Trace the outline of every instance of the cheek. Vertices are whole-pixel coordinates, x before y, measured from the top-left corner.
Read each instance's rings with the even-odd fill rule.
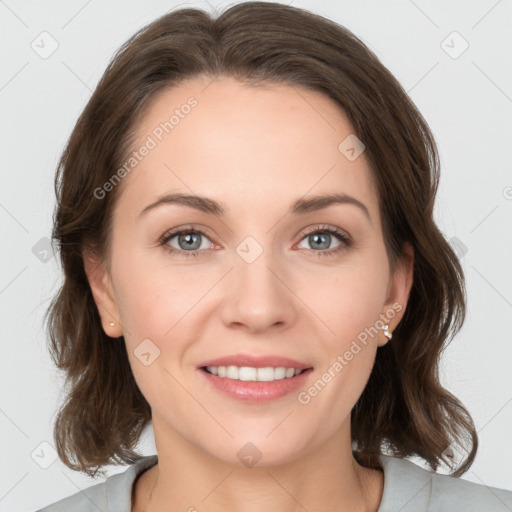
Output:
[[[181,299],[179,279],[170,279],[163,270],[158,271],[147,262],[139,261],[133,256],[120,260],[116,268],[116,299],[123,328],[126,347],[133,374],[139,388],[152,407],[163,407],[168,394],[162,394],[160,390],[169,388],[170,378],[168,370],[174,374],[173,364],[178,364],[186,342],[180,342],[179,330],[181,326],[180,320],[186,315],[186,308]]]
[[[387,270],[387,260],[381,260],[378,256],[358,263],[335,270],[329,280],[325,280],[325,285],[313,292],[316,296],[316,303],[323,303],[321,317],[334,333],[333,340],[338,340],[338,345],[342,347],[366,329],[374,325],[383,311],[383,305],[387,296],[387,289],[389,276]]]
[[[324,308],[320,317],[329,328],[330,332],[323,336],[323,346],[327,357],[322,367],[319,386],[325,384],[329,391],[322,392],[323,398],[317,401],[317,405],[327,402],[330,407],[337,407],[337,412],[333,417],[334,423],[347,414],[362,392],[373,367],[378,341],[383,335],[378,328],[380,318],[387,295],[388,278],[387,261],[376,248],[371,257],[362,258],[336,270],[334,278],[327,281],[322,291],[324,299]],[[345,404],[348,409],[339,408],[337,404]],[[317,303],[322,295],[316,290]]]
[[[150,338],[161,339],[182,319],[198,300],[202,292],[201,281],[198,277],[191,282],[190,275],[180,271],[179,266],[174,267],[170,266],[162,255],[155,257],[155,253],[161,249],[153,249],[133,251],[125,256],[118,256],[113,264],[116,299],[121,319],[129,334],[133,338]]]
[[[190,324],[193,318],[204,315],[207,310],[212,313],[210,301],[220,290],[206,297],[225,270],[213,266],[172,260],[175,256],[165,257],[165,250],[155,256],[155,248],[146,250],[119,250],[113,263],[116,299],[122,322],[129,334],[124,338],[135,344],[146,338],[154,339],[157,344],[171,332],[178,333],[184,324]],[[312,315],[312,321],[328,327],[326,333],[334,334],[333,339],[348,340],[376,322],[385,299],[388,276],[386,255],[375,246],[372,251],[367,249],[336,266],[324,267],[312,265],[307,268],[285,269],[283,278],[291,284]],[[219,287],[229,294],[230,286],[223,283]],[[294,303],[294,297],[290,295],[289,300]],[[124,245],[136,247],[134,243]]]
[[[210,270],[184,272],[184,266],[170,264],[163,258],[152,258],[142,252],[138,254],[134,251],[129,256],[117,259],[114,276],[117,304],[124,332],[124,338],[134,375],[143,393],[148,397],[153,396],[153,392],[170,380],[166,369],[173,373],[180,372],[194,339],[200,336],[194,334],[205,324],[202,320],[208,301],[206,295],[218,280],[218,276]],[[145,366],[144,362],[150,362],[150,366]]]
[[[325,355],[315,380],[310,383],[310,387],[302,390],[298,399],[311,416],[321,418],[326,432],[335,432],[341,423],[346,420],[365,387],[372,370],[377,349],[377,341],[382,334],[375,325],[381,313],[386,296],[388,277],[386,265],[375,259],[374,264],[355,265],[342,271],[323,288],[325,309],[321,318],[330,329],[321,339]],[[325,410],[330,411],[329,416],[325,416]],[[316,293],[318,303],[320,294]]]
[[[124,276],[122,271],[118,272],[118,282],[116,298],[122,323],[126,330],[129,338],[133,343],[139,338],[160,338],[171,327],[170,323],[174,315],[169,308],[172,303],[167,301],[160,294],[159,283],[155,283],[149,272],[145,270],[134,272],[127,271]]]

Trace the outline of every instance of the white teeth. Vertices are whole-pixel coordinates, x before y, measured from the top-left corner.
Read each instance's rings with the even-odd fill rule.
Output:
[[[206,369],[209,373],[218,376],[236,380],[247,381],[270,382],[276,380],[281,380],[287,378],[291,378],[302,373],[302,370],[292,368],[278,367],[275,368],[271,367],[258,368],[250,367],[224,366],[207,366]]]
[[[267,367],[263,368],[258,368],[257,371],[257,381],[265,382],[269,382],[275,380],[275,372],[274,368],[270,367]]]
[[[234,366],[228,366],[226,369],[226,377],[232,379],[237,379],[239,378],[239,374],[238,367]]]
[[[275,373],[274,377],[276,380],[280,380],[285,378],[286,370],[287,369],[283,367],[279,367],[274,369]]]
[[[257,381],[257,370],[256,368],[248,367],[240,367],[242,368],[231,367],[234,368],[233,375],[235,375],[235,377],[233,377],[228,374],[228,377],[232,378],[236,378],[236,372],[238,369],[238,379],[244,381]]]

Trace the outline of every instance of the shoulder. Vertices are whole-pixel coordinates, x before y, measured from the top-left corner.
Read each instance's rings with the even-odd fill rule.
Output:
[[[106,493],[106,483],[104,482],[89,487],[72,495],[64,498],[37,511],[38,512],[68,512],[72,510],[75,512],[84,512],[95,511],[108,512],[108,503]]]
[[[142,458],[122,472],[109,477],[103,482],[89,487],[74,494],[62,499],[39,510],[36,512],[68,512],[72,510],[74,512],[119,512],[131,509],[131,497],[132,485],[138,475],[145,469],[157,463],[157,455],[151,455]]]
[[[512,512],[512,491],[475,483],[456,477],[434,473],[423,468],[408,460],[382,455],[380,459],[384,469],[384,491],[378,512],[390,512],[398,509],[402,512],[451,512],[455,510],[463,510],[467,512]]]

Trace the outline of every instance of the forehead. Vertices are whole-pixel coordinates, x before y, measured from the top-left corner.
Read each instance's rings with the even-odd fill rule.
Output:
[[[139,153],[138,162],[123,181],[122,202],[141,210],[147,202],[165,193],[186,193],[218,198],[226,205],[226,215],[253,213],[255,204],[260,208],[274,208],[281,203],[290,204],[300,197],[325,193],[344,193],[356,197],[367,205],[373,218],[377,216],[377,198],[364,152],[356,160],[349,160],[339,147],[342,142],[353,135],[353,130],[344,113],[331,98],[319,92],[285,84],[250,87],[232,78],[224,77],[219,79],[193,79],[159,93],[151,102],[136,128],[136,135],[132,150]],[[140,151],[144,146],[149,148],[141,159]]]

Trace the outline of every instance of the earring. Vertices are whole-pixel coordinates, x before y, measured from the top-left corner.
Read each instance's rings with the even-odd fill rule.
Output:
[[[109,325],[113,327],[115,324],[115,322],[110,322]]]
[[[384,335],[387,337],[388,341],[392,339],[392,334],[389,330],[389,325],[385,325],[381,328],[384,330]]]

